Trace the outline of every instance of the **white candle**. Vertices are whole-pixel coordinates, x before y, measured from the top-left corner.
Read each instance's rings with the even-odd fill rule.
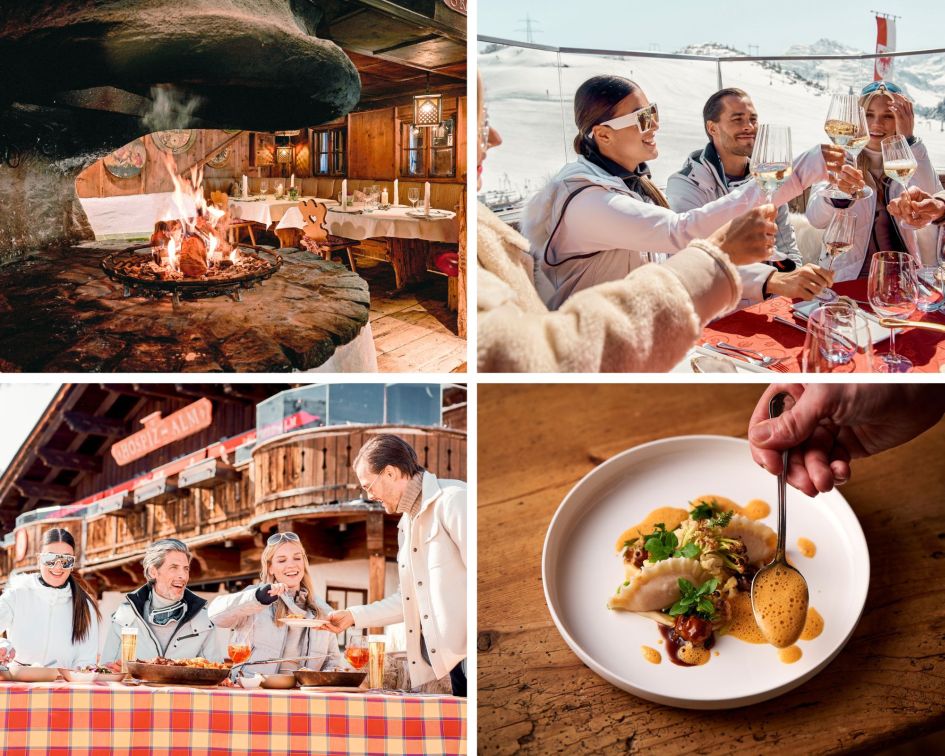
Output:
[[[389,205],[389,197],[387,188],[386,187],[382,190],[381,199],[381,204],[385,206]]]
[[[242,177],[242,197],[247,198],[249,194],[248,185],[248,177],[244,174]]]
[[[284,188],[282,183],[280,183],[276,185],[276,195],[281,197],[283,194],[283,190]]]
[[[398,179],[395,178],[393,186],[393,203],[395,206],[399,205],[399,184]]]
[[[345,178],[342,182],[342,191],[341,189],[342,197],[342,201],[341,203],[343,208],[347,207],[347,181]]]
[[[290,177],[290,188],[294,189],[295,187],[295,176],[293,172]]]
[[[425,181],[424,188],[424,215],[430,215],[430,183]]]

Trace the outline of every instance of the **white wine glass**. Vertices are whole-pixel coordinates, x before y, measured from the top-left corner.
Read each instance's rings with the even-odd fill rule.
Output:
[[[855,216],[850,210],[838,210],[832,218],[823,236],[823,253],[829,256],[827,270],[832,272],[835,260],[850,250],[854,244],[855,222]],[[831,302],[836,300],[838,296],[836,292],[828,287],[815,296],[822,302]]]
[[[906,253],[886,251],[874,253],[871,261],[868,282],[868,299],[874,311],[882,317],[891,317],[907,319],[913,314],[917,306],[917,289],[914,259]],[[907,357],[897,354],[895,340],[895,328],[890,330],[890,349],[882,358],[881,372],[897,373],[909,371],[914,365]]]
[[[897,134],[883,139],[881,145],[884,173],[890,178],[898,182],[905,189],[917,169],[917,162],[905,137]]]
[[[825,132],[832,143],[843,148],[854,166],[860,153],[869,142],[869,130],[864,109],[860,106],[857,96],[852,94],[833,94],[824,127]],[[872,195],[872,191],[867,185],[854,197],[840,190],[832,178],[831,187],[827,192],[827,197],[833,206],[841,209],[848,207],[856,200],[866,198]]]
[[[418,188],[414,187],[408,189],[407,196],[413,207],[415,209],[420,198],[420,193]]]
[[[269,187],[268,181],[260,181],[260,194],[263,196],[267,195]]]
[[[773,195],[777,190],[790,176],[793,171],[790,127],[763,123],[759,128],[750,160],[750,172],[765,193],[769,203],[773,202]]]

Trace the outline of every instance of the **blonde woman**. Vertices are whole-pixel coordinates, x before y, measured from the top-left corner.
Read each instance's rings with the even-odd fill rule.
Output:
[[[903,186],[884,175],[881,145],[883,139],[897,134],[906,137],[918,166],[908,188],[916,187],[929,195],[941,191],[941,186],[925,145],[914,134],[914,116],[913,105],[898,86],[890,82],[877,81],[864,87],[859,101],[865,112],[871,139],[858,157],[857,168],[845,165],[838,177],[838,187],[851,194],[868,184],[873,191],[872,195],[857,201],[851,208],[857,219],[853,248],[834,263],[835,283],[868,276],[872,253],[881,250],[908,252],[920,263],[924,258],[930,265],[934,260],[935,231],[919,234],[913,226],[889,210],[889,206],[904,194]],[[836,211],[829,199],[830,184],[825,182],[815,186],[809,199],[806,212],[808,220],[815,228],[826,228]]]
[[[261,556],[260,584],[251,586],[238,593],[216,597],[210,604],[209,617],[216,626],[251,632],[252,651],[249,661],[308,656],[324,656],[321,660],[251,665],[249,672],[268,674],[278,672],[290,672],[303,666],[313,669],[324,669],[344,666],[343,659],[334,633],[312,628],[288,627],[280,621],[290,614],[301,614],[309,618],[327,618],[332,608],[315,594],[314,586],[308,571],[308,558],[298,536],[291,532],[279,532],[269,538]]]

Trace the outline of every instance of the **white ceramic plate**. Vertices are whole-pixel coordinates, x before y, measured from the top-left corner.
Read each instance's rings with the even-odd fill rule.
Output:
[[[285,625],[291,627],[316,628],[322,627],[329,624],[327,620],[311,618],[284,618],[280,621]]]
[[[607,681],[644,699],[683,708],[718,709],[748,705],[779,696],[813,677],[839,653],[856,627],[865,602],[869,580],[869,556],[862,529],[849,504],[836,490],[812,499],[788,486],[787,555],[807,578],[811,605],[825,618],[823,634],[810,641],[798,641],[803,657],[792,665],[781,662],[774,646],[750,644],[722,635],[708,664],[681,668],[668,659],[655,622],[632,613],[607,610],[606,601],[624,577],[623,566],[614,549],[617,537],[659,505],[686,508],[689,501],[700,495],[717,494],[743,505],[753,499],[764,499],[773,511],[763,522],[776,529],[776,478],[753,463],[746,440],[719,436],[683,436],[649,443],[620,453],[588,473],[564,498],[549,527],[543,550],[542,573],[547,605],[562,637],[583,662]],[[816,546],[815,558],[804,558],[795,546],[799,537],[809,538]],[[643,644],[659,650],[664,660],[657,666],[645,660],[640,649]]]

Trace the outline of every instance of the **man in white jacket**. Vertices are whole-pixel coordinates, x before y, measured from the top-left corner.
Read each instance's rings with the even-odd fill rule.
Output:
[[[352,466],[367,496],[382,503],[388,514],[400,513],[398,563],[400,590],[391,596],[371,604],[334,612],[330,616],[332,631],[341,632],[351,626],[368,627],[405,622],[408,664],[412,687],[449,675],[454,695],[466,696],[466,677],[464,668],[466,653],[466,483],[439,479],[422,468],[412,447],[397,435],[383,434],[375,437],[362,447]]]
[[[102,663],[116,662],[120,657],[122,627],[137,628],[137,657],[145,661],[158,656],[173,659],[202,657],[215,662],[223,662],[224,652],[208,615],[207,602],[188,589],[191,554],[187,546],[180,540],[170,538],[157,541],[149,546],[143,559],[144,572],[147,583],[142,587],[126,595],[124,602],[114,612],[102,655]]]
[[[691,154],[681,170],[669,177],[667,185],[667,199],[673,211],[684,212],[702,206],[728,194],[736,188],[753,180],[748,168],[757,132],[758,115],[748,94],[736,87],[717,91],[706,102],[703,111],[705,131],[710,140],[706,147]],[[816,265],[802,263],[787,205],[778,206],[777,223],[776,255],[769,261],[739,266],[743,290],[742,306],[754,304],[768,297],[779,295],[809,300],[831,283],[831,273]]]

